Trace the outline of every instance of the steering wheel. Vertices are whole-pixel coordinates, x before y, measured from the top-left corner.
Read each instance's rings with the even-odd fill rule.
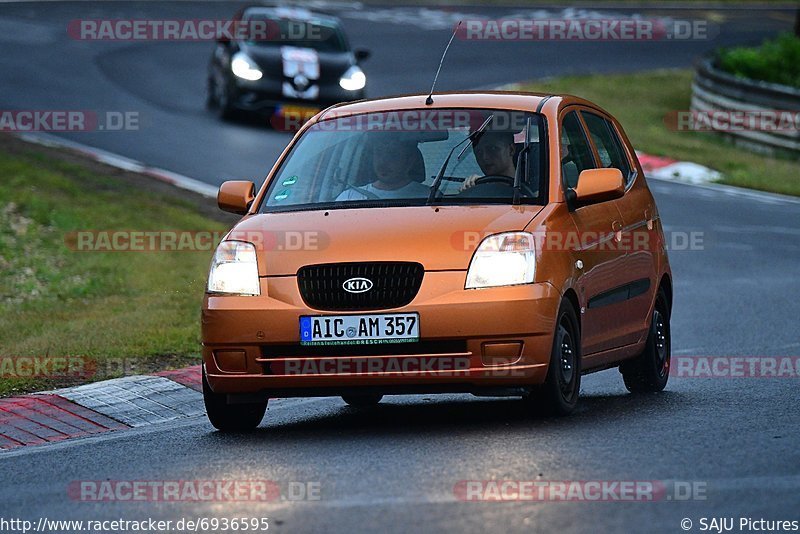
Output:
[[[474,184],[475,186],[483,184],[496,183],[503,183],[512,187],[514,186],[515,178],[503,175],[485,175],[475,180]],[[520,188],[525,195],[532,197],[536,197],[537,193],[525,182],[521,182]]]

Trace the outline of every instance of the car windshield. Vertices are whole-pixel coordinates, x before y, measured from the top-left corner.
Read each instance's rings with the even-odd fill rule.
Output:
[[[537,113],[482,109],[423,109],[341,116],[318,122],[304,132],[271,180],[261,207],[261,212],[359,207],[364,208],[395,205],[511,203],[515,195],[515,177],[519,180],[517,195],[521,203],[543,203],[546,168],[543,155],[548,152],[539,144],[545,140],[543,118]],[[451,153],[446,168],[441,168]],[[523,165],[519,174],[516,170],[518,164]],[[485,129],[475,135],[483,124]],[[523,150],[527,141],[528,151]]]
[[[250,16],[248,20],[266,21],[268,30],[268,39],[248,41],[248,44],[259,46],[289,46],[314,49],[323,52],[346,52],[348,48],[346,40],[339,27],[335,23],[318,20],[301,20],[284,18],[260,16]]]

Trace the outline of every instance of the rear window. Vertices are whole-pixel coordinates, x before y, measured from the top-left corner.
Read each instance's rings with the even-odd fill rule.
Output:
[[[561,159],[562,179],[567,187],[573,188],[577,186],[580,173],[584,170],[593,168],[595,164],[591,149],[576,111],[571,111],[564,116],[562,122],[560,155]]]
[[[631,169],[621,143],[611,123],[607,120],[595,114],[587,112],[581,112],[598,152],[602,167],[613,168],[619,169],[626,181],[630,179],[631,175]]]

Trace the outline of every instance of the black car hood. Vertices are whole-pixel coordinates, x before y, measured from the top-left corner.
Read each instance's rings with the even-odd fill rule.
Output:
[[[251,45],[242,43],[240,49],[253,59],[264,73],[269,73],[271,77],[279,77],[283,75],[283,62],[282,47],[277,45]],[[351,51],[341,52],[316,51],[319,60],[320,72],[320,82],[333,81],[337,82],[348,69],[356,63],[354,55]]]

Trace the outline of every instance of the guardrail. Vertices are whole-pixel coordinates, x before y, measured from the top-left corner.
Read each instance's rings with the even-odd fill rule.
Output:
[[[738,78],[715,67],[711,56],[703,59],[697,64],[692,87],[691,108],[692,112],[743,112],[752,113],[782,111],[795,113],[795,117],[800,117],[800,90],[777,84],[748,79]],[[729,137],[739,146],[757,152],[773,155],[786,155],[790,157],[800,159],[800,126],[795,122],[795,127],[775,130],[759,129],[728,129],[720,133]]]

